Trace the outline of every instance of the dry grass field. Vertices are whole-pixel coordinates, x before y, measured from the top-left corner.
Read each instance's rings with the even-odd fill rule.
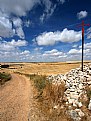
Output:
[[[11,80],[4,84],[6,84],[7,85],[2,85],[0,89],[0,91],[3,93],[0,93],[1,101],[1,112],[3,112],[0,118],[1,119],[0,121],[11,121],[15,121],[17,120],[22,121],[22,119],[25,121],[50,121],[73,121],[67,112],[68,108],[65,104],[64,101],[64,97],[63,99],[65,88],[66,90],[64,83],[62,83],[59,85],[54,85],[45,78],[49,75],[64,74],[68,72],[72,69],[74,69],[80,66],[81,64],[81,62],[55,62],[53,63],[1,63],[2,65],[7,64],[5,65],[9,65],[9,68],[2,68],[0,71],[1,72],[10,73],[12,77]],[[80,121],[89,121],[91,120],[83,119]],[[28,74],[28,76],[27,77],[23,76],[26,74]],[[84,62],[84,64],[90,63],[88,62]],[[15,73],[21,73],[19,74],[13,74]],[[57,106],[57,108],[54,107]],[[23,75],[20,74],[25,74]]]
[[[24,74],[34,74],[45,75],[49,75],[53,74],[51,75],[60,74],[64,74],[72,69],[79,67],[81,64],[81,62],[54,62],[52,63],[1,63],[4,64],[8,64],[11,66],[7,69],[3,69],[0,71],[11,72],[9,73],[18,72]],[[84,64],[89,63],[87,60],[85,63],[84,61]]]

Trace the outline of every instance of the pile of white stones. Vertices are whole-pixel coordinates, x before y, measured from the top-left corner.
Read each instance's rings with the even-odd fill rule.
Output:
[[[66,74],[66,81],[67,91],[66,89],[65,94],[68,100],[66,103],[66,104],[70,103],[68,104],[73,104],[73,106],[76,106],[81,107],[82,105],[82,103],[78,101],[78,100],[83,93],[85,94],[87,92],[84,90],[86,86],[91,84],[91,69],[90,71],[89,66],[85,65],[87,66],[84,66],[84,72],[82,72],[80,68],[74,69],[70,71],[70,72]]]
[[[65,83],[66,89],[66,91],[64,93],[64,97],[67,98],[66,104],[68,105],[70,104],[75,107],[79,107],[79,108],[83,106],[81,102],[80,103],[79,99],[83,93],[84,95],[86,94],[85,87],[91,85],[91,63],[87,64],[89,65],[84,65],[83,73],[81,70],[81,66],[80,68],[73,69],[64,75],[60,74],[56,76],[51,75],[51,76],[48,77],[48,79],[52,81],[52,84],[58,84]],[[91,98],[88,106],[88,109],[91,110]]]

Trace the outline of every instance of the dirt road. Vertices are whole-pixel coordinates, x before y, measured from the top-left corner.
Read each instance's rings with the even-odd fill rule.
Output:
[[[30,84],[28,80],[27,80],[23,77],[16,74],[12,74],[12,80],[8,82],[4,86],[0,88],[0,121],[28,121],[29,119],[28,114],[29,116],[29,105],[30,89]]]

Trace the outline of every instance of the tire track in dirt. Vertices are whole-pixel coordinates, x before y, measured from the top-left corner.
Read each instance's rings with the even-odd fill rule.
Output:
[[[29,106],[30,90],[30,84],[29,80],[28,80],[25,78],[21,76],[16,74],[12,74],[12,80],[8,82],[2,87],[0,87],[0,121],[28,121],[29,110]]]

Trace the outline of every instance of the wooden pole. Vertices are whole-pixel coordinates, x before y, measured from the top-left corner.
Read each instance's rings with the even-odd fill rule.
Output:
[[[85,24],[83,20],[81,25],[78,26],[81,27],[82,27],[82,65],[81,69],[83,73],[83,68],[84,64],[83,66],[84,61],[83,63],[84,59],[83,56],[84,58],[84,26],[90,26],[90,24]]]
[[[83,71],[83,61],[84,57],[83,59],[84,55],[84,25],[82,28],[82,73]]]

